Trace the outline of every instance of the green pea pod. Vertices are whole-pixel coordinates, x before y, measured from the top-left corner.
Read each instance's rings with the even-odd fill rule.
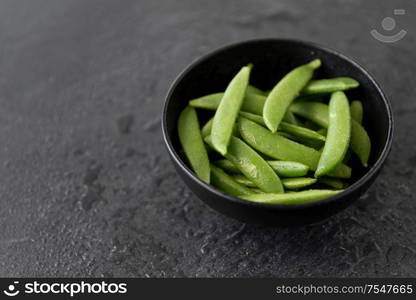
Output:
[[[266,94],[266,93],[260,89],[254,86],[249,84],[247,87],[247,88],[246,92],[251,94],[255,94],[263,96],[267,95]]]
[[[358,87],[359,86],[359,82],[352,78],[348,77],[336,77],[338,78],[325,79],[315,80],[311,80],[302,91],[302,95],[321,94],[332,93],[338,91],[343,91]]]
[[[277,174],[282,177],[298,177],[306,175],[309,169],[310,168],[306,165],[298,162],[288,161],[270,161],[269,159],[268,163]]]
[[[213,119],[212,117],[211,119],[207,121],[203,127],[202,126],[201,133],[202,137],[204,138],[209,135],[211,134]]]
[[[328,126],[328,105],[322,103],[316,102],[296,102],[291,105],[290,110],[295,114],[312,121],[322,127],[327,128]]]
[[[259,115],[262,115],[264,104],[266,100],[266,97],[258,94],[246,92],[241,108],[242,111],[244,111]],[[213,94],[194,99],[189,102],[189,105],[195,108],[211,110],[216,110],[218,107],[224,94],[225,93],[217,93]]]
[[[252,191],[243,185],[237,182],[230,176],[220,169],[211,164],[211,181],[214,186],[220,189],[228,194],[235,196],[250,194],[252,193]]]
[[[318,183],[320,183],[336,189],[342,189],[346,188],[346,184],[342,181],[338,179],[330,178],[326,177],[322,177],[318,179]]]
[[[264,126],[265,124],[262,116],[261,115],[253,114],[248,112],[240,111],[239,115],[259,124]]]
[[[251,67],[245,66],[240,71],[230,82],[218,107],[215,113],[211,132],[211,136],[213,148],[223,155],[227,153],[228,144],[233,132],[233,128],[245,95],[246,88],[248,84]]]
[[[282,179],[282,183],[285,189],[287,189],[291,190],[305,188],[303,187],[309,186],[317,182],[317,179],[315,178],[299,177],[297,178],[288,178]]]
[[[267,126],[272,132],[276,132],[279,125],[292,101],[296,98],[312,77],[314,70],[320,67],[321,62],[318,58],[305,65],[296,68],[283,77],[271,91],[266,100],[263,111],[263,117]]]
[[[307,165],[312,170],[316,170],[320,156],[320,153],[314,149],[290,140],[276,133],[272,133],[262,126],[240,116],[237,127],[243,140],[256,150],[265,154],[270,157],[281,160],[295,161]],[[351,168],[341,164],[329,174],[330,176],[348,178],[351,176]]]
[[[256,193],[249,195],[241,195],[240,197],[247,200],[259,203],[278,204],[298,204],[317,201],[323,199],[324,199],[337,194],[341,192],[340,190],[336,191],[332,190],[304,190],[306,191],[292,192],[293,193],[275,194]]]
[[[184,151],[185,155],[189,162],[191,167],[199,178],[207,183],[211,182],[210,181],[210,172],[208,155],[204,144],[202,139],[198,120],[197,115],[195,109],[190,107],[186,107],[181,113],[178,120],[178,133],[179,139]]]
[[[283,187],[279,178],[273,170],[261,156],[240,139],[235,137],[231,137],[227,153],[224,157],[233,164],[249,179],[253,182],[264,192],[281,193],[283,192]],[[205,142],[213,147],[212,143],[211,136],[205,137]]]
[[[350,146],[353,152],[357,155],[364,166],[367,166],[369,157],[371,152],[371,141],[365,129],[356,121],[352,118],[351,125],[351,137]],[[328,106],[324,104],[320,103],[312,102],[301,102],[292,104],[291,109],[293,112],[318,124],[325,128],[328,128]]]
[[[315,174],[316,177],[320,177],[326,174],[335,168],[338,164],[342,162],[349,146],[351,134],[351,117],[348,99],[343,92],[336,92],[332,94],[329,104],[329,123],[326,141]]]
[[[351,116],[354,120],[360,124],[362,124],[363,116],[363,106],[361,102],[361,101],[356,100],[351,102],[350,107],[351,112]]]
[[[308,166],[297,162],[289,161],[278,161],[268,160],[267,162],[277,174],[278,176],[285,177],[300,177],[306,175],[309,170]],[[236,166],[229,161],[225,159],[221,160],[214,161],[214,164],[226,171],[231,173],[238,174],[240,173],[239,169],[235,167]]]
[[[299,126],[302,126],[302,124],[290,110],[287,110],[285,116],[284,114],[283,121],[284,121],[291,124]]]
[[[189,106],[196,108],[203,109],[212,110],[216,110],[218,107],[224,94],[225,93],[214,93],[197,98],[193,99],[194,100],[189,101]]]
[[[237,175],[233,176],[233,179],[240,184],[241,184],[248,187],[256,187],[256,186],[253,182],[243,175]]]
[[[366,131],[359,123],[354,120],[352,121],[351,132],[351,148],[353,151],[359,158],[363,166],[367,167],[368,165],[368,161],[371,151],[371,142],[369,137]]]

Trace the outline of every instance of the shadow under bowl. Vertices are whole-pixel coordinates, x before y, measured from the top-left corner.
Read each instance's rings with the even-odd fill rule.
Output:
[[[166,98],[162,119],[162,130],[166,147],[176,169],[188,187],[201,199],[212,208],[226,215],[244,222],[268,225],[297,225],[318,222],[344,209],[363,194],[375,180],[390,151],[393,131],[393,117],[389,101],[373,78],[366,70],[351,59],[333,50],[308,42],[278,39],[262,39],[242,42],[224,47],[206,55],[194,62],[179,75],[171,87]],[[190,100],[208,94],[223,91],[233,76],[239,71],[241,67],[250,63],[254,64],[250,79],[251,84],[265,90],[270,89],[290,70],[315,58],[322,59],[322,65],[315,73],[315,78],[327,78],[343,76],[353,77],[360,82],[360,88],[346,92],[350,100],[358,99],[362,101],[364,108],[364,125],[371,139],[372,147],[368,168],[364,168],[358,164],[353,164],[353,174],[350,181],[351,185],[340,194],[315,202],[291,205],[276,205],[256,203],[231,196],[201,181],[188,166],[184,158],[180,153],[181,148],[177,132],[177,121],[180,113],[187,105]],[[212,112],[200,110],[198,112],[201,124],[208,119]]]

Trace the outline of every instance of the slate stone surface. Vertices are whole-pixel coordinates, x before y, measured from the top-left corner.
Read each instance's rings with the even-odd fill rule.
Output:
[[[106,1],[6,1],[0,1],[0,219],[0,276],[97,276],[183,277],[331,276],[416,276],[416,138],[415,45],[416,3],[412,1],[366,1],[340,0],[299,1],[245,0],[219,1]],[[213,211],[192,195],[175,172],[162,143],[160,127],[160,114],[167,89],[177,74],[194,59],[220,46],[242,40],[261,37],[288,37],[314,41],[334,48],[356,59],[373,73],[392,102],[396,121],[394,146],[384,170],[368,193],[354,205],[324,223],[300,228],[267,228],[239,223]],[[394,7],[406,9],[406,16],[396,16],[397,28],[409,31],[404,39],[394,44],[384,44],[372,38],[369,32],[373,27],[380,30],[383,17],[392,16]]]

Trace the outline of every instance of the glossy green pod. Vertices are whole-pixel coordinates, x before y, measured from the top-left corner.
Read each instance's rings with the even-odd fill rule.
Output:
[[[267,97],[263,111],[263,117],[266,125],[272,132],[276,132],[280,123],[293,100],[298,96],[300,92],[312,78],[314,70],[320,67],[321,62],[318,58],[309,63],[296,68],[283,77],[275,86]]]
[[[322,177],[318,179],[318,183],[320,183],[326,185],[335,189],[342,189],[346,188],[347,184],[342,181],[338,179],[325,177]]]
[[[320,153],[314,149],[290,140],[276,133],[272,133],[261,125],[259,125],[252,121],[242,117],[240,117],[237,124],[237,127],[243,140],[256,150],[270,157],[281,160],[294,161],[307,165],[312,170],[316,170],[320,156]],[[351,169],[347,166],[340,164],[328,175],[331,176],[345,178],[349,178],[351,175]]]
[[[259,203],[278,204],[298,204],[317,201],[337,194],[341,192],[341,190],[307,190],[303,191],[295,192],[280,194],[276,194],[268,193],[270,194],[260,193],[256,193],[249,195],[241,195],[240,198]]]
[[[368,162],[371,151],[371,141],[366,131],[359,123],[354,120],[352,121],[351,132],[351,148],[353,151],[359,158],[363,166],[367,167],[368,166]]]
[[[245,186],[241,184],[236,181],[222,170],[212,164],[210,165],[211,171],[211,181],[212,185],[229,194],[234,196],[238,196],[252,193],[252,191]]]
[[[188,160],[191,167],[199,178],[207,183],[211,182],[210,181],[210,171],[208,155],[202,138],[198,120],[197,115],[195,109],[190,107],[186,107],[181,113],[178,120],[178,136],[186,157]]]
[[[284,191],[280,179],[267,162],[255,151],[240,139],[235,137],[231,137],[227,153],[224,157],[238,168],[242,174],[243,174],[260,188],[263,192],[281,193]],[[209,136],[204,139],[206,143],[212,146],[211,136]]]
[[[303,187],[309,186],[317,182],[317,179],[315,178],[302,177],[299,177],[295,178],[286,178],[282,179],[282,183],[285,189],[287,189],[291,190],[305,188]]]
[[[214,116],[211,133],[212,147],[222,155],[227,154],[228,145],[233,132],[234,125],[244,98],[245,92],[248,84],[251,68],[251,67],[245,65],[235,76],[228,85]]]
[[[348,99],[343,92],[334,92],[331,97],[329,104],[329,122],[327,136],[326,140],[315,174],[316,177],[320,177],[328,173],[332,170],[339,164],[342,162],[349,146],[351,134],[351,117]]]
[[[246,91],[244,98],[241,108],[242,111],[244,111],[259,115],[262,115],[264,104],[266,100],[266,97],[258,94],[252,93],[247,93]],[[215,93],[191,100],[189,103],[190,106],[195,108],[202,109],[213,110],[217,110],[218,107],[224,94],[225,93]]]
[[[305,176],[309,170],[309,167],[306,165],[298,162],[288,161],[276,161],[268,160],[267,162],[278,175],[282,177],[298,177]]]
[[[351,102],[350,107],[351,112],[351,116],[354,120],[360,124],[362,124],[363,116],[363,106],[361,101],[356,100]]]
[[[338,91],[343,91],[358,87],[359,86],[359,82],[352,78],[348,77],[339,77],[335,78],[327,79],[311,80],[301,92],[302,95],[323,94],[332,93]]]

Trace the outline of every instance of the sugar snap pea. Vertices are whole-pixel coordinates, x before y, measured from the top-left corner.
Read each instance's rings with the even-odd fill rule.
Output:
[[[211,133],[211,136],[213,148],[224,156],[227,152],[229,141],[232,135],[234,124],[243,101],[246,89],[248,84],[251,68],[250,66],[244,66],[231,81],[228,85],[214,116]]]
[[[361,102],[361,101],[356,100],[351,102],[350,107],[351,112],[351,116],[354,120],[360,124],[362,124],[363,114],[363,106]]]
[[[357,155],[361,162],[363,166],[367,167],[368,166],[368,162],[371,151],[371,142],[369,137],[366,131],[359,123],[354,120],[352,121],[351,132],[351,148],[356,155]]]
[[[320,153],[314,149],[290,140],[276,133],[272,133],[262,126],[245,118],[240,117],[237,124],[238,129],[243,140],[256,150],[276,159],[292,161],[296,161],[306,165],[312,170],[316,170],[320,156]],[[343,164],[339,164],[332,172],[327,175],[331,176],[345,178],[349,178],[351,175],[351,169]]]
[[[254,114],[261,115],[263,111],[264,104],[267,97],[258,94],[252,93],[248,93],[246,92],[241,108],[242,111],[249,112]],[[216,110],[218,107],[224,94],[225,93],[215,93],[217,94],[212,94],[201,97],[190,101],[189,105],[195,108],[211,110]]]
[[[317,179],[315,178],[299,177],[295,178],[286,178],[282,179],[282,183],[285,189],[293,190],[294,189],[300,189],[313,184],[317,182]]]
[[[329,121],[327,137],[315,174],[316,177],[320,177],[326,174],[335,168],[338,164],[342,162],[349,146],[351,133],[351,117],[348,99],[343,92],[334,92],[331,97],[329,104]]]
[[[216,110],[218,107],[221,100],[224,95],[224,93],[220,92],[222,93],[215,93],[196,98],[189,101],[189,106],[196,108],[203,109],[212,110]]]
[[[330,187],[337,189],[342,189],[346,188],[347,184],[342,181],[338,179],[325,177],[322,177],[318,179],[318,183],[321,183]]]
[[[195,109],[190,107],[186,107],[181,113],[178,120],[178,133],[179,139],[184,151],[185,155],[190,163],[191,167],[199,178],[207,183],[211,182],[210,181],[210,171],[208,155],[204,144],[202,139],[198,120],[197,115]]]
[[[260,203],[279,204],[297,204],[316,201],[324,199],[342,192],[342,190],[306,190],[297,192],[280,194],[266,193],[256,193],[249,195],[245,195],[239,196],[242,198],[251,201]]]
[[[211,171],[211,181],[214,186],[229,194],[234,196],[238,196],[252,193],[252,191],[245,186],[241,184],[236,181],[222,170],[212,164],[210,165]]]
[[[350,146],[353,152],[357,155],[364,166],[367,166],[369,157],[371,152],[371,141],[366,131],[356,120],[352,119],[351,122],[351,135]],[[312,102],[300,102],[292,104],[291,109],[295,114],[298,114],[305,118],[309,119],[325,128],[328,128],[328,122],[329,118],[328,105],[320,103]]]
[[[283,77],[271,91],[266,100],[263,111],[263,117],[267,126],[272,132],[276,132],[279,125],[292,101],[296,98],[312,77],[314,70],[320,67],[321,62],[318,58],[309,63],[296,68]]]
[[[238,138],[234,137],[231,137],[227,153],[224,157],[233,164],[249,179],[253,182],[264,192],[281,193],[284,191],[280,179],[267,162],[255,151],[244,142]],[[213,147],[211,137],[210,135],[204,139],[206,143]]]
[[[306,175],[309,169],[310,168],[306,165],[298,162],[288,161],[276,161],[268,160],[267,162],[278,175],[282,177],[298,177]]]
[[[285,177],[300,177],[306,175],[309,170],[308,166],[301,163],[291,161],[287,161],[267,160],[267,162],[277,174],[278,176]],[[240,173],[239,169],[235,167],[236,166],[229,161],[225,159],[221,160],[218,160],[213,163],[227,172],[238,174]]]
[[[302,95],[319,94],[332,93],[338,91],[344,91],[350,89],[355,88],[359,86],[359,82],[352,78],[348,77],[336,77],[338,78],[311,80],[302,91]]]
[[[283,185],[285,189],[292,190],[300,189],[313,184],[317,182],[317,178],[298,177],[296,178],[285,178],[281,180]],[[256,185],[251,181],[244,176],[242,175],[234,175],[234,180],[243,185],[249,187],[256,187]]]

